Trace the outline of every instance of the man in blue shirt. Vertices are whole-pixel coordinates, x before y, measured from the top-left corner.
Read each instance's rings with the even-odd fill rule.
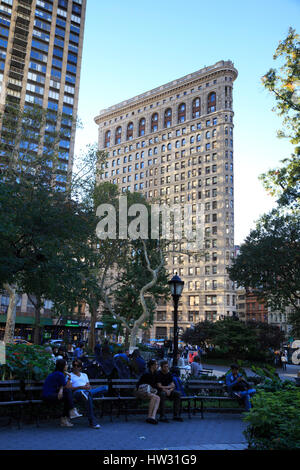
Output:
[[[231,367],[231,373],[227,374],[226,379],[226,383],[227,389],[230,395],[244,401],[246,411],[250,411],[251,407],[251,400],[250,402],[251,396],[257,391],[251,388],[247,383],[243,377],[241,373],[239,373],[239,369],[238,365],[234,364]]]

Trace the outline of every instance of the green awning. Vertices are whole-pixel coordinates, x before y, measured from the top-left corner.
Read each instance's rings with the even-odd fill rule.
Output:
[[[18,316],[16,316],[16,324],[34,325],[34,317]],[[43,326],[48,325],[52,325],[52,319],[48,318],[41,318],[40,323]],[[0,323],[6,323],[6,315],[0,315]]]

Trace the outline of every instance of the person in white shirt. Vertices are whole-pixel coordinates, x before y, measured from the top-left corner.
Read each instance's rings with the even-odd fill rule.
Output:
[[[72,363],[72,371],[70,375],[71,383],[71,388],[73,392],[75,399],[80,400],[86,400],[87,404],[87,413],[89,421],[91,427],[99,430],[100,426],[97,422],[94,414],[93,403],[93,397],[97,394],[102,393],[108,390],[108,387],[106,386],[99,387],[92,389],[87,374],[81,372],[82,367],[82,363],[79,359],[75,359]]]

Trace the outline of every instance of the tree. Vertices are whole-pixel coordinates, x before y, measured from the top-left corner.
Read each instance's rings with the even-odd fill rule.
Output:
[[[269,348],[277,348],[281,346],[284,336],[278,327],[259,322],[244,322],[232,317],[228,317],[223,320],[219,320],[215,322],[206,321],[200,322],[193,327],[186,330],[181,337],[186,343],[200,346],[204,348],[209,344],[219,348],[224,352],[229,359],[236,361],[240,359],[259,358],[265,358]]]
[[[273,58],[283,60],[283,64],[279,71],[273,68],[268,71],[262,79],[265,88],[274,96],[276,103],[274,110],[283,118],[283,124],[286,129],[278,132],[278,138],[288,138],[295,147],[293,154],[288,158],[282,159],[282,166],[271,170],[260,176],[267,191],[278,197],[278,205],[299,209],[300,195],[300,85],[300,38],[294,29],[290,28],[287,37],[279,43]]]
[[[67,187],[63,193],[55,184],[54,177],[58,170],[59,154],[57,145],[63,133],[63,127],[56,131],[51,113],[41,108],[30,107],[22,110],[13,107],[7,109],[2,119],[1,159],[2,165],[0,192],[1,221],[0,226],[0,283],[5,286],[11,295],[5,339],[11,341],[13,337],[15,312],[13,306],[16,290],[27,293],[35,307],[35,343],[39,342],[40,314],[45,298],[53,299],[55,307],[71,312],[79,299],[82,289],[83,273],[85,268],[83,255],[89,247],[88,240],[96,225],[96,218],[90,207],[83,202],[71,198],[71,191],[79,193],[80,183]],[[64,116],[59,119],[64,123]],[[81,177],[81,184],[86,183]]]
[[[300,315],[299,301],[300,297],[300,219],[294,215],[281,215],[274,209],[270,214],[263,216],[257,224],[256,229],[252,230],[240,248],[240,253],[229,269],[229,273],[231,280],[246,288],[250,288],[273,309],[284,311],[286,307],[292,305],[296,316]]]
[[[120,214],[122,210],[119,198],[119,189],[114,185],[104,183],[96,186],[95,191],[95,206],[97,207],[104,203],[109,203],[115,209],[116,219],[116,238],[108,237],[104,239],[98,240],[99,247],[98,252],[98,290],[101,294],[101,300],[104,304],[106,309],[111,313],[112,317],[119,321],[128,333],[130,338],[130,348],[135,348],[138,330],[148,322],[154,309],[153,301],[157,300],[162,294],[166,295],[166,286],[167,280],[164,267],[164,260],[163,243],[159,240],[150,240],[151,223],[147,224],[147,236],[135,239],[127,237],[120,237]],[[134,204],[138,204],[147,210],[147,222],[149,222],[151,212],[150,207],[143,195],[139,193],[129,193],[125,193],[129,213]],[[126,305],[125,297],[134,296],[134,302],[130,306]],[[136,218],[132,216],[128,218],[129,225]]]
[[[214,344],[215,334],[215,323],[206,320],[197,324],[187,329],[182,333],[181,338],[184,342],[188,344],[195,345],[205,348],[207,344]]]

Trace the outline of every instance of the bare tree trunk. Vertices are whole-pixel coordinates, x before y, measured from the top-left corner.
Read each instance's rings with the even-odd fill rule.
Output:
[[[17,295],[15,286],[12,286],[8,284],[4,284],[4,287],[9,294],[10,296],[9,304],[7,312],[7,316],[5,329],[4,342],[7,343],[12,343],[14,338],[15,327],[16,315],[16,307],[18,300],[18,295]]]

